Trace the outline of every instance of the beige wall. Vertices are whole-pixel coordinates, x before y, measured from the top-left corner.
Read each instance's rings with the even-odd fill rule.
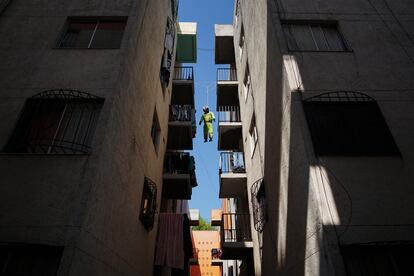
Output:
[[[384,14],[381,18],[367,1],[324,1],[316,3],[299,0],[279,0],[279,10],[283,19],[302,19],[337,20],[341,30],[353,51],[344,53],[300,53],[293,55],[287,51],[279,20],[278,8],[274,1],[260,1],[253,3],[241,1],[248,60],[252,81],[254,101],[250,96],[244,103],[244,96],[240,96],[243,125],[243,140],[248,134],[251,114],[255,111],[259,134],[260,160],[257,148],[252,159],[248,139],[244,141],[249,186],[262,175],[264,165],[265,183],[269,218],[262,237],[253,229],[256,275],[274,275],[276,270],[281,275],[345,275],[338,244],[346,244],[388,241],[413,240],[412,217],[409,211],[413,209],[413,160],[414,134],[411,127],[414,107],[412,93],[414,89],[413,79],[414,67],[410,61],[414,56],[414,47],[406,34],[414,35],[414,27],[408,15],[414,6],[406,1],[387,1],[400,22],[396,22],[392,14],[383,4],[374,2],[378,10]],[[311,140],[301,102],[301,97],[306,98],[321,92],[347,90],[363,92],[376,99],[402,154],[402,158],[315,158]],[[242,61],[236,60],[240,87],[244,78],[245,56]],[[302,95],[297,92],[292,69],[300,74]],[[234,38],[237,60],[240,22]],[[262,259],[258,253],[261,238],[263,242]],[[286,61],[296,61],[297,67]]]
[[[139,220],[139,215],[144,176],[149,176],[158,186],[158,207],[161,201],[162,179],[162,166],[167,138],[168,108],[171,92],[167,92],[164,97],[160,83],[159,74],[167,16],[171,11],[168,1],[68,1],[30,1],[14,0],[0,19],[0,36],[4,38],[0,46],[0,114],[3,118],[0,128],[0,147],[4,146],[13,129],[26,98],[48,89],[70,88],[80,90],[105,98],[92,146],[94,151],[89,156],[62,156],[0,155],[1,188],[0,242],[34,243],[66,246],[59,275],[150,275],[152,271],[153,252],[156,230],[147,232]],[[68,16],[129,16],[120,50],[74,50],[53,48]],[[156,107],[161,127],[160,147],[156,153],[150,134],[153,112]]]

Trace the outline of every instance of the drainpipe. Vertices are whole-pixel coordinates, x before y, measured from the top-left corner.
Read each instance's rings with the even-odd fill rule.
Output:
[[[2,15],[7,6],[10,4],[11,0],[0,0],[0,15]]]

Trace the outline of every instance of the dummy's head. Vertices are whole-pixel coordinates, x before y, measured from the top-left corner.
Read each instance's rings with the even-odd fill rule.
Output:
[[[205,114],[209,113],[209,107],[208,106],[204,106],[203,109],[203,111]]]

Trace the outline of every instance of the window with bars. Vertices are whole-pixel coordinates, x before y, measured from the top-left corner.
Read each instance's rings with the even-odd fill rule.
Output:
[[[124,31],[127,21],[126,17],[112,18],[100,18],[78,17],[76,18],[69,18],[66,25],[64,32],[57,45],[58,48],[70,48],[93,49],[116,49],[120,48]]]
[[[263,231],[265,224],[267,220],[266,197],[265,190],[264,181],[265,180],[261,179],[257,181],[251,186],[251,199],[253,212],[254,226],[256,230],[256,231],[261,232]]]
[[[322,94],[303,101],[304,110],[310,131],[315,152],[316,155],[323,156],[399,156],[400,154],[396,144],[378,105],[376,101],[366,95],[355,92],[333,92]]]
[[[100,111],[103,105],[104,99],[82,92],[71,90],[53,90],[43,92],[27,100],[24,106],[23,110],[12,135],[4,150],[7,153],[72,154],[87,154],[91,152],[91,146]]]
[[[251,124],[249,130],[250,144],[251,154],[252,158],[258,141],[258,131],[256,126],[255,115],[253,115],[251,122]]]
[[[0,246],[0,276],[9,276],[13,275],[30,276],[53,276],[57,275],[58,270],[63,251],[63,247],[36,245],[31,245],[23,244],[25,245],[16,244],[10,245],[4,244]]]
[[[151,180],[145,176],[144,180],[144,184],[141,202],[140,219],[142,223],[147,230],[151,230],[153,228],[156,211],[157,206],[156,205],[157,191],[157,187],[155,183]]]
[[[243,84],[243,89],[245,101],[247,101],[248,95],[251,89],[251,79],[249,69],[248,63],[247,63],[245,71],[245,74]]]
[[[243,52],[245,45],[245,40],[244,27],[242,23],[240,34],[239,43],[239,59],[241,60],[243,56]]]
[[[294,51],[349,51],[350,49],[339,30],[336,22],[326,22],[322,23],[318,22],[292,22],[286,21],[281,23],[287,42],[289,50]]]
[[[157,113],[156,109],[155,108],[153,115],[153,119],[151,129],[151,136],[156,152],[158,152],[159,142],[161,130]]]

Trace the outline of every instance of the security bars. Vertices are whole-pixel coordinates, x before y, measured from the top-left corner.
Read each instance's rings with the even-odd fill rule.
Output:
[[[24,108],[16,127],[4,150],[7,153],[55,154],[87,154],[91,152],[91,145],[98,119],[100,111],[103,105],[104,99],[83,92],[72,90],[49,90],[36,95],[26,101]]]

